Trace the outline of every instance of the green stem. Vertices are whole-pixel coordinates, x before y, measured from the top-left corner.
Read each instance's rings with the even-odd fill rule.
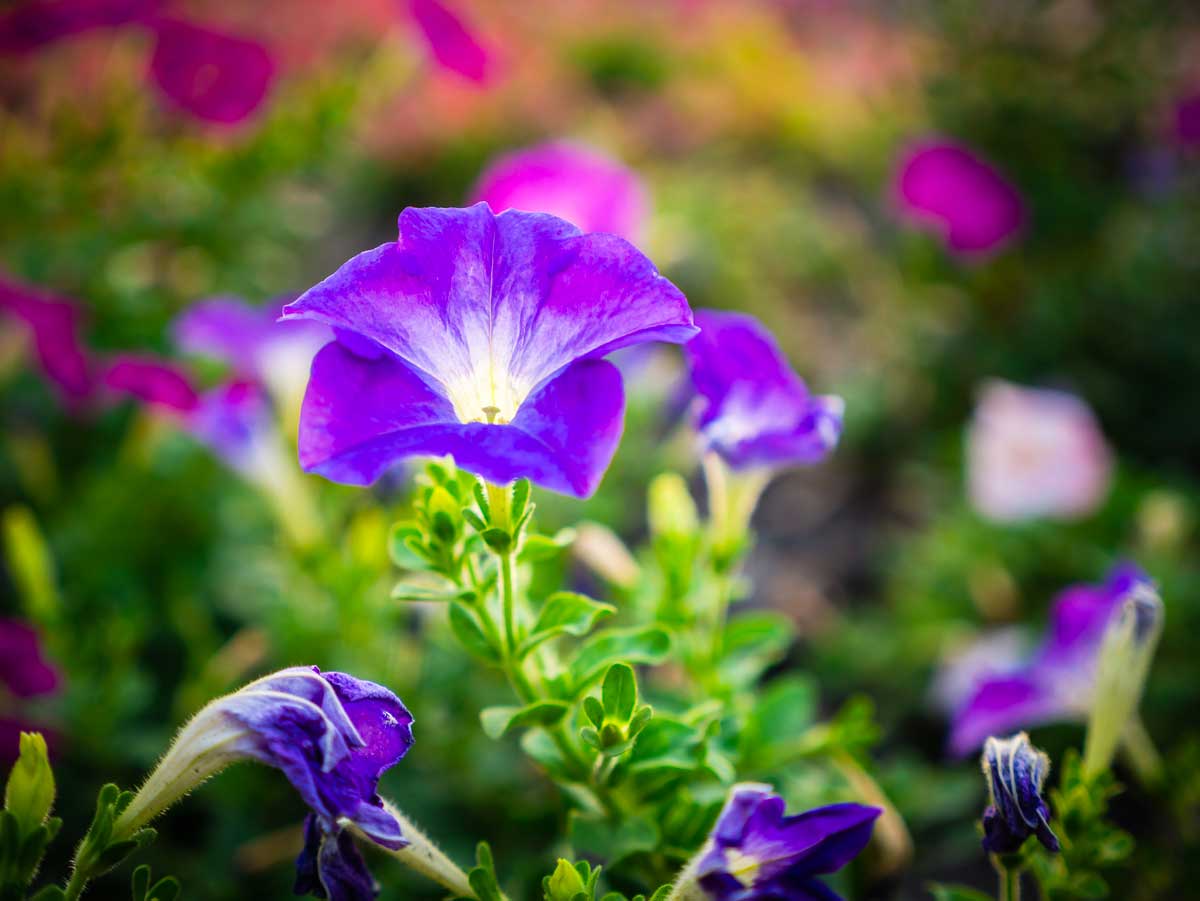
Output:
[[[81,896],[90,879],[90,874],[86,869],[78,866],[78,861],[73,869],[68,883],[64,890],[64,901],[74,901]]]
[[[1135,712],[1130,718],[1122,734],[1121,749],[1126,759],[1143,784],[1150,788],[1161,784],[1163,776],[1163,764],[1162,759],[1139,714]]]
[[[506,648],[505,658],[515,661],[517,648],[515,617],[515,571],[512,552],[499,554],[500,577]]]
[[[1009,867],[997,857],[993,855],[993,863],[998,875],[998,901],[1021,901],[1020,869],[1016,867]]]

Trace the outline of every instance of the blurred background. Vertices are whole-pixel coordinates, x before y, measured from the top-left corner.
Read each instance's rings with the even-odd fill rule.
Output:
[[[831,462],[775,480],[758,510],[753,604],[786,611],[802,634],[784,667],[810,673],[822,711],[867,697],[880,726],[876,772],[913,831],[917,854],[907,871],[860,886],[854,897],[922,898],[930,878],[991,885],[973,822],[985,800],[977,764],[946,753],[947,663],[999,628],[1016,644],[1036,642],[1054,593],[1072,582],[1097,582],[1118,559],[1135,558],[1161,585],[1167,623],[1143,712],[1167,764],[1168,784],[1152,792],[1132,784],[1113,809],[1139,846],[1120,898],[1160,898],[1200,877],[1199,858],[1179,853],[1200,834],[1200,565],[1196,556],[1200,482],[1200,9],[1166,0],[954,0],[869,3],[834,0],[557,0],[553,2],[314,0],[31,2],[0,2],[0,495],[4,545],[0,616],[34,630],[54,676],[32,688],[0,674],[0,767],[15,753],[18,727],[49,731],[67,827],[50,866],[62,866],[104,780],[134,785],[185,718],[209,698],[274,667],[311,662],[391,685],[415,713],[417,746],[383,785],[456,856],[486,837],[515,885],[535,885],[558,853],[554,790],[513,746],[488,740],[465,715],[504,695],[413,608],[391,602],[386,530],[407,505],[403,473],[365,492],[300,475],[290,448],[302,379],[270,386],[271,426],[294,476],[231,458],[185,414],[195,403],[124,391],[119,362],[172,365],[196,394],[227,383],[230,366],[181,346],[175,322],[196,301],[225,295],[266,310],[317,282],[352,254],[392,239],[404,206],[465,204],[485,194],[484,173],[503,155],[564,140],[634,174],[638,199],[628,234],[696,306],[746,310],[767,323],[813,390],[846,398],[847,434]],[[303,805],[276,772],[239,767],[182,804],[146,858],[197,898],[288,897]],[[660,470],[696,474],[691,444],[670,414],[680,359],[671,349],[633,362],[626,439],[596,499],[538,498],[542,528],[596,519],[635,544],[645,532],[644,486]],[[378,859],[384,898],[439,896],[427,885]],[[1064,723],[1034,733],[1054,756],[1081,741],[1081,727]],[[812,774],[798,771],[789,795],[799,805]]]

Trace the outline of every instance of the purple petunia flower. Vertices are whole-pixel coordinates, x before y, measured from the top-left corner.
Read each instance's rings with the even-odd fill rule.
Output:
[[[1187,147],[1193,147],[1200,146],[1200,91],[1184,97],[1177,101],[1174,108],[1173,121],[1174,136],[1179,143]]]
[[[196,117],[216,124],[233,125],[242,121],[255,111],[266,97],[275,74],[275,65],[267,49],[257,42],[177,19],[159,16],[151,23],[156,39],[150,66],[150,74],[155,84],[172,103]]]
[[[80,338],[81,310],[75,303],[40,291],[0,276],[0,308],[22,322],[28,329],[43,372],[69,403],[79,403],[92,392],[93,379],[88,359]]]
[[[18,620],[0,619],[0,699],[6,694],[18,700],[22,700],[52,694],[58,690],[61,682],[59,673],[44,656],[38,634],[31,626]],[[16,759],[19,749],[19,732],[36,728],[18,717],[0,714],[0,759]]]
[[[987,737],[1051,722],[1086,718],[1091,705],[1098,657],[1107,629],[1129,598],[1152,587],[1149,579],[1136,565],[1127,562],[1116,565],[1103,584],[1073,586],[1060,593],[1051,608],[1049,632],[1037,652],[1019,669],[1010,673],[982,678],[954,716],[949,744],[952,752],[962,756],[979,747]]]
[[[338,482],[367,485],[398,460],[411,455],[452,455],[459,466],[497,484],[525,477],[554,491],[585,497],[594,492],[621,438],[624,403],[620,372],[600,357],[621,347],[649,341],[683,342],[696,332],[685,297],[634,247],[616,235],[584,234],[568,223],[549,215],[511,211],[497,215],[482,202],[467,209],[406,209],[399,218],[400,239],[356,256],[285,309],[285,318],[306,318],[332,326],[339,337],[316,355],[301,414],[300,459],[304,468]]]
[[[1025,219],[1024,205],[1018,192],[995,168],[964,146],[948,141],[923,142],[907,152],[901,162],[895,181],[894,190],[902,213],[916,223],[930,226],[941,233],[949,249],[960,254],[980,254],[995,250],[1018,231]]]
[[[0,15],[0,53],[26,53],[58,40],[98,28],[115,27],[143,20],[155,13],[163,0],[28,0]]]
[[[702,331],[685,346],[693,387],[700,400],[696,425],[708,450],[715,451],[733,470],[813,463],[823,459],[835,446],[841,433],[844,404],[840,397],[811,395],[802,380],[796,375],[770,333],[753,316],[707,310],[697,312],[696,322]]]
[[[1076,518],[1094,510],[1105,500],[1111,479],[1112,457],[1093,412],[1080,398],[1062,391],[1025,388],[995,379],[984,386],[968,432],[967,447],[969,494],[973,507],[988,519],[1005,522],[1041,517]]]
[[[409,12],[426,41],[435,61],[443,68],[480,85],[487,83],[495,73],[495,61],[492,55],[457,14],[439,0],[408,0]]]
[[[485,201],[495,210],[517,209],[552,214],[573,223],[585,232],[605,232],[619,235],[635,243],[641,238],[648,211],[648,201],[644,187],[636,174],[609,157],[584,146],[568,142],[551,142],[502,156],[485,169],[474,190],[474,200]]]
[[[987,778],[990,802],[983,815],[984,836],[983,847],[987,852],[1002,855],[1015,854],[1030,836],[1035,836],[1048,851],[1055,853],[1060,850],[1059,842],[1049,824],[1050,810],[1041,793],[1050,767],[1049,757],[1031,744],[1027,735],[1022,732],[1007,739],[987,738],[981,760],[984,773]]]
[[[114,826],[114,834],[132,834],[189,791],[230,764],[249,758],[282,771],[312,812],[306,824],[306,846],[298,861],[298,888],[338,901],[373,897],[372,882],[344,829],[347,822],[382,847],[398,850],[407,844],[399,822],[386,810],[376,791],[380,775],[399,761],[412,745],[412,716],[398,698],[385,687],[338,672],[323,673],[316,667],[294,667],[269,675],[207,705],[180,732],[172,746]]]
[[[793,816],[784,816],[785,802],[766,785],[742,784],[735,786],[697,862],[695,877],[706,894],[715,901],[823,901],[839,897],[815,877],[836,872],[861,852],[870,839],[875,820],[883,810],[852,803],[833,804]]]

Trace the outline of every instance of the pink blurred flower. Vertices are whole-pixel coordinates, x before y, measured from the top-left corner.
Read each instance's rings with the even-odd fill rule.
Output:
[[[78,305],[69,300],[46,293],[0,276],[0,308],[22,322],[28,329],[42,370],[68,402],[78,403],[90,394],[93,384],[89,363],[80,338],[81,311]]]
[[[636,174],[608,156],[585,146],[568,142],[550,142],[501,156],[485,169],[474,189],[472,202],[487,201],[495,212],[513,209],[549,213],[572,222],[584,232],[606,232],[616,234],[636,243],[642,235],[648,214],[649,205],[645,188]]]
[[[98,28],[119,26],[144,19],[154,13],[163,0],[29,0],[8,10],[0,16],[0,53],[26,53],[58,40]]]
[[[104,372],[102,378],[104,385],[113,391],[135,397],[152,407],[162,408],[179,413],[188,413],[196,409],[199,403],[199,395],[183,372],[168,364],[149,357],[133,356],[120,356],[113,361]]]
[[[480,85],[487,83],[495,73],[495,60],[492,53],[482,44],[463,20],[439,0],[408,0],[409,12],[428,45],[433,57],[440,66]]]
[[[896,176],[894,189],[902,214],[912,221],[939,232],[952,252],[966,255],[981,254],[995,250],[1016,233],[1025,220],[1024,204],[1017,190],[991,165],[964,146],[948,141],[922,142],[908,151],[902,159]]]
[[[57,669],[44,657],[38,633],[30,626],[18,620],[0,619],[0,702],[7,695],[19,700],[53,694],[60,688],[61,679]],[[21,731],[47,731],[26,721],[20,715],[10,715],[0,708],[0,759],[15,759],[18,753],[18,740]],[[53,733],[45,735],[49,741],[54,738]]]
[[[1200,91],[1181,98],[1176,104],[1174,110],[1174,134],[1177,141],[1184,146],[1193,147],[1200,146]]]
[[[972,504],[985,517],[1002,522],[1041,517],[1071,518],[1088,514],[1104,501],[1110,484],[1112,457],[1091,409],[1078,397],[1061,391],[1025,388],[999,380],[985,385],[968,432],[968,466],[969,492]]]

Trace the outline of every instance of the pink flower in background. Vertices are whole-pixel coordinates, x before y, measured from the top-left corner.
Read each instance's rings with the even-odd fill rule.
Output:
[[[1092,411],[1079,397],[1061,391],[1024,388],[1001,380],[985,384],[968,432],[967,453],[969,492],[973,507],[985,517],[1000,521],[1014,521],[1039,517],[1069,518],[1083,516],[1097,508],[1107,496],[1112,470],[1112,457]]]
[[[176,19],[158,18],[151,24],[157,37],[150,65],[150,74],[155,84],[172,103],[196,117],[216,124],[231,125],[241,122],[253,113],[265,99],[275,74],[275,66],[267,49],[260,43]]]
[[[964,146],[945,141],[923,143],[910,150],[902,159],[895,181],[894,190],[902,213],[915,223],[929,227],[939,232],[952,252],[968,255],[986,253],[997,248],[1016,233],[1025,220],[1024,204],[1018,192],[995,168]]]
[[[550,142],[501,156],[487,167],[475,187],[472,202],[485,201],[497,212],[510,209],[549,213],[572,223],[585,232],[604,232],[618,235],[636,243],[642,235],[649,210],[649,204],[645,188],[636,174],[612,158],[585,146],[568,142]]]
[[[59,689],[61,681],[59,674],[44,656],[38,634],[31,626],[18,620],[0,619],[0,759],[9,760],[16,759],[20,731],[44,731],[7,711],[4,704],[6,695],[19,701],[52,694]]]
[[[1177,102],[1174,109],[1174,134],[1176,139],[1180,144],[1190,147],[1200,146],[1200,91],[1184,97]]]
[[[480,85],[487,83],[495,73],[495,60],[491,52],[484,46],[460,17],[439,0],[408,0],[409,12],[425,40],[434,59],[441,67]]]
[[[199,405],[199,396],[184,373],[170,365],[148,357],[120,356],[104,372],[102,378],[104,385],[113,391],[135,397],[151,406],[164,408],[186,414]]]
[[[91,393],[93,382],[87,357],[80,338],[82,314],[78,305],[69,300],[51,295],[0,276],[0,308],[21,322],[28,330],[42,370],[68,402],[79,403]]]
[[[26,53],[58,40],[98,28],[115,27],[142,20],[154,13],[163,0],[30,0],[8,10],[0,16],[0,53]]]

